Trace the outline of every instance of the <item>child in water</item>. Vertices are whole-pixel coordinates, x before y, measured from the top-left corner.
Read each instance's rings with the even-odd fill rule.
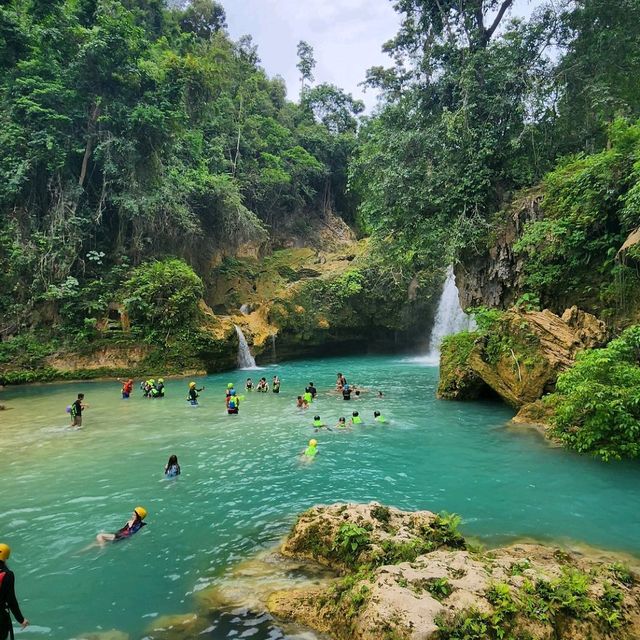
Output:
[[[174,477],[180,475],[181,472],[177,457],[174,453],[170,457],[164,471],[166,477]]]
[[[362,424],[362,419],[359,415],[359,411],[355,411],[352,413],[352,417],[350,423],[353,424],[351,425]]]
[[[96,537],[97,542],[100,544],[110,541],[117,541],[131,536],[140,530],[146,523],[142,521],[146,518],[147,512],[145,508],[139,506],[134,509],[132,516],[122,528],[115,533],[99,533]]]
[[[319,415],[315,415],[313,421],[313,426],[317,432],[320,428],[325,427],[325,426],[321,419]]]
[[[339,429],[343,429],[347,428],[346,419],[345,417],[340,417],[337,424],[334,426]]]
[[[301,396],[297,397],[296,407],[299,408],[303,409],[307,409],[309,406],[308,402]]]
[[[379,423],[386,423],[386,419],[381,414],[379,411],[374,411],[374,420]]]
[[[303,452],[303,459],[313,460],[317,454],[317,440],[311,439],[308,444],[308,446]]]

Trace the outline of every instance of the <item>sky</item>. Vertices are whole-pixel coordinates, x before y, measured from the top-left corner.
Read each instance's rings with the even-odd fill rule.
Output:
[[[377,65],[390,66],[391,61],[381,50],[383,44],[397,33],[401,17],[394,11],[391,0],[221,0],[226,12],[229,33],[236,41],[241,35],[250,34],[257,46],[262,65],[270,76],[279,75],[285,79],[290,99],[297,100],[300,86],[296,48],[299,40],[305,40],[313,47],[317,64],[314,72],[316,83],[326,82],[334,84],[363,100],[369,112],[376,105],[376,93],[359,86],[365,78],[367,69]],[[515,0],[515,15],[527,15],[542,0]]]

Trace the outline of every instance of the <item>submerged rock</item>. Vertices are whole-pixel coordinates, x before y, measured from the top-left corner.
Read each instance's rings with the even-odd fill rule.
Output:
[[[586,556],[536,544],[516,544],[487,553],[469,551],[452,517],[443,518],[429,512],[408,513],[374,504],[317,506],[301,515],[281,549],[284,554],[303,558],[314,557],[318,563],[334,567],[345,574],[331,585],[277,591],[267,600],[270,611],[278,618],[296,621],[340,640],[377,640],[384,638],[420,640],[458,638],[528,638],[532,640],[631,639],[640,637],[640,584],[625,566],[602,557],[596,560]],[[441,532],[443,522],[449,535],[433,537],[434,523]]]

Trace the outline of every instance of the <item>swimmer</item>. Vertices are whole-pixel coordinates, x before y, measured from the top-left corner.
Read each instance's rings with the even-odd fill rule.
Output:
[[[374,420],[379,423],[385,423],[387,422],[385,418],[381,414],[379,411],[374,411]]]
[[[265,393],[269,391],[269,386],[267,382],[265,377],[262,377],[258,383],[257,388],[256,386],[256,391]]]
[[[325,427],[325,426],[321,419],[319,415],[315,415],[313,419],[313,425],[312,425],[316,430],[316,431],[321,428]]]
[[[359,415],[359,411],[355,411],[352,413],[352,417],[350,423],[353,424],[351,425],[362,424],[362,419]]]
[[[82,426],[82,412],[89,406],[84,404],[84,394],[79,393],[76,400],[71,406],[69,411],[72,419],[70,427],[78,427],[78,428]]]
[[[379,390],[377,393],[377,397],[380,398],[382,398],[384,396],[383,391]]]
[[[317,390],[315,387],[313,382],[309,382],[309,386],[305,388],[305,392],[307,392],[311,394],[312,398],[316,399],[315,398],[317,394]]]
[[[133,389],[133,380],[129,379],[125,381],[118,378],[118,383],[122,384],[122,389],[121,391],[123,399],[128,399]]]
[[[253,382],[251,378],[247,378],[245,385],[245,390],[248,391],[253,391]]]
[[[304,450],[302,455],[306,458],[312,460],[317,454],[317,446],[318,444],[316,439],[310,439],[308,445],[308,447]]]
[[[174,477],[180,475],[181,471],[180,466],[178,462],[177,456],[175,454],[171,455],[165,468],[164,473],[166,477]]]
[[[340,417],[337,424],[336,423],[335,428],[342,429],[343,429],[347,428],[346,419],[345,417]]]
[[[281,383],[279,378],[276,374],[273,378],[272,385],[272,392],[275,393],[279,393]]]
[[[356,399],[357,398],[361,397],[360,396],[360,392],[361,394],[360,390],[356,389],[355,392]]]
[[[227,411],[229,415],[235,415],[239,413],[239,407],[240,401],[238,396],[234,394],[229,397],[227,403]]]
[[[343,400],[347,401],[352,399],[351,398],[351,389],[349,385],[347,384],[346,383],[342,389],[342,392]]]
[[[296,405],[297,408],[307,409],[309,406],[308,402],[301,396],[297,396],[297,400]]]
[[[307,389],[303,395],[304,396],[302,396],[305,402],[309,405],[313,402],[314,398],[314,397],[311,392]]]
[[[142,521],[146,518],[147,512],[145,508],[138,506],[133,511],[132,516],[122,528],[115,533],[99,533],[96,537],[97,542],[102,545],[106,542],[122,540],[131,536],[139,531],[146,523]]]
[[[198,403],[199,392],[203,391],[205,389],[204,385],[199,389],[196,388],[196,383],[192,381],[189,383],[189,387],[187,401],[191,402],[192,405],[197,405]]]

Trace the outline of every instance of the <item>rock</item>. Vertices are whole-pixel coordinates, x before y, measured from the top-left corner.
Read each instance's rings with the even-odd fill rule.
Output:
[[[605,324],[593,316],[574,307],[566,311],[561,318],[548,310],[524,312],[514,308],[502,314],[484,334],[476,333],[473,346],[452,342],[449,348],[458,349],[459,353],[450,354],[445,343],[442,372],[446,376],[440,381],[441,397],[455,399],[468,397],[457,388],[467,384],[472,394],[481,389],[479,381],[491,388],[505,401],[516,408],[539,399],[543,394],[554,390],[558,375],[572,365],[578,352],[584,349],[604,346],[608,337]],[[455,372],[451,372],[446,359],[457,362]],[[469,353],[464,359],[459,354]]]
[[[640,226],[631,232],[623,244],[620,248],[616,255],[616,259],[623,261],[625,260],[630,249],[634,247],[637,248],[640,243]],[[636,258],[637,260],[637,253]]]
[[[347,574],[330,585],[275,591],[266,602],[272,614],[281,619],[300,623],[340,640],[377,640],[384,638],[415,640],[435,640],[441,638],[528,638],[532,640],[612,640],[630,640],[640,637],[640,586],[635,576],[609,556],[592,557],[537,544],[516,544],[483,554],[459,548],[443,545],[424,550],[409,561],[400,555],[390,562],[375,556],[363,556],[347,570]],[[335,559],[336,530],[367,529],[372,547],[389,539],[411,545],[425,524],[429,530],[437,516],[427,511],[412,514],[374,504],[368,505],[349,504],[313,508],[301,515],[283,546],[283,551],[306,558],[313,548],[317,563],[345,567]]]
[[[196,637],[203,632],[210,623],[207,619],[194,613],[161,616],[152,621],[147,630],[147,636],[157,640],[190,640]]]
[[[130,636],[129,634],[119,630],[113,629],[106,631],[99,631],[83,633],[75,636],[74,640],[129,640]]]
[[[469,252],[462,256],[462,261],[455,267],[456,283],[458,289],[462,308],[481,306],[492,308],[506,309],[514,304],[520,295],[521,280],[524,263],[523,259],[514,254],[513,245],[520,236],[525,225],[529,222],[537,221],[543,219],[543,213],[540,205],[543,197],[540,189],[533,189],[526,192],[503,211],[503,224],[492,239],[492,246],[478,255]]]

